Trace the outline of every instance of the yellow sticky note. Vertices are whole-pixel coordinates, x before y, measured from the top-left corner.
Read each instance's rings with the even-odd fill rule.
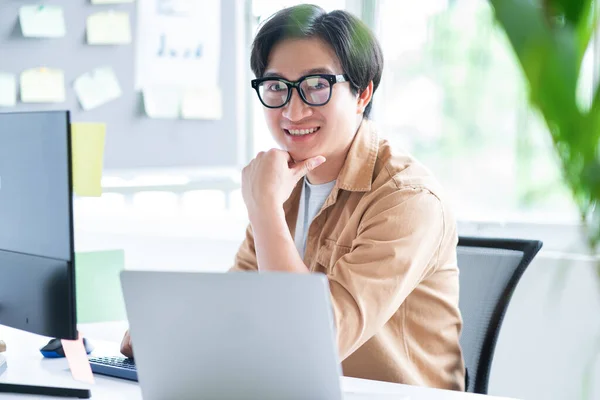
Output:
[[[23,36],[27,37],[52,38],[64,37],[66,33],[64,16],[62,8],[57,6],[41,5],[26,5],[19,8],[19,20]]]
[[[108,12],[98,12],[87,17],[87,43],[91,45],[119,45],[131,43],[132,39],[129,14],[125,12],[106,11]]]
[[[178,88],[160,87],[155,87],[153,88],[145,88],[143,91],[143,98],[145,111],[148,117],[162,119],[179,119],[181,100],[181,92]]]
[[[71,371],[72,376],[75,380],[92,384],[94,383],[94,379],[93,375],[82,339],[80,336],[77,340],[60,340]]]
[[[220,89],[216,87],[214,88],[203,88],[189,89],[184,92],[181,107],[181,116],[185,119],[197,119],[218,120],[222,118],[222,98]]]
[[[21,101],[27,103],[57,103],[64,102],[66,94],[65,91],[64,74],[63,70],[42,68],[34,68],[23,71],[20,76],[21,97]]]
[[[84,110],[89,110],[116,99],[123,95],[115,73],[111,67],[101,67],[93,70],[78,77],[74,83],[74,89],[81,105]]]
[[[11,107],[16,105],[16,76],[13,74],[0,72],[0,107]]]
[[[102,123],[71,123],[71,130],[72,160],[73,184],[73,189],[76,195],[80,196],[97,197],[101,196],[102,192],[101,184],[105,141],[106,126]]]

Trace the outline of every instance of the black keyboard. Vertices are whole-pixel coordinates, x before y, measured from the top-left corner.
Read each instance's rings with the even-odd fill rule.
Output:
[[[105,375],[136,381],[138,380],[137,376],[137,372],[134,360],[126,357],[91,357],[89,360],[91,366],[92,372]]]

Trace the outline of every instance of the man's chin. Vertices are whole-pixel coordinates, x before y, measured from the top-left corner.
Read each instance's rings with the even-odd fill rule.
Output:
[[[291,150],[287,150],[294,162],[295,163],[299,163],[316,156],[321,155],[313,152],[302,152]]]

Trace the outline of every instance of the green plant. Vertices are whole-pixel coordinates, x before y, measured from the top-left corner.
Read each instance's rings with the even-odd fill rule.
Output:
[[[491,0],[496,20],[506,33],[528,83],[530,102],[542,115],[548,127],[564,178],[579,209],[582,221],[586,229],[589,246],[593,252],[600,248],[600,88],[596,86],[591,105],[579,105],[577,99],[577,89],[584,56],[598,23],[597,4],[592,0]],[[597,271],[600,277],[600,264]]]

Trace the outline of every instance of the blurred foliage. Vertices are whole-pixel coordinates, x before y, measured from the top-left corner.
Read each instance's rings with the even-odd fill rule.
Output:
[[[544,221],[552,212],[558,221],[572,220],[576,208],[571,200],[568,187],[562,182],[560,170],[554,156],[551,140],[541,114],[529,106],[526,94],[526,82],[504,30],[496,23],[492,7],[487,1],[453,1],[431,10],[432,2],[414,3],[409,0],[389,0],[382,2],[383,11],[380,22],[382,43],[386,56],[384,102],[376,101],[383,110],[378,116],[385,119],[387,136],[398,146],[405,148],[430,167],[457,200],[456,206],[461,218],[484,218],[517,220],[521,216]],[[580,82],[580,89],[588,90],[589,81]],[[587,56],[585,69],[589,70],[592,64]]]
[[[598,14],[593,0],[490,0],[497,21],[506,33],[528,84],[530,104],[543,116],[552,140],[565,182],[568,186],[585,225],[591,249],[597,251],[600,245],[600,88],[596,87],[590,107],[580,105],[577,100],[577,88],[584,55],[589,46],[594,30],[598,25]]]

